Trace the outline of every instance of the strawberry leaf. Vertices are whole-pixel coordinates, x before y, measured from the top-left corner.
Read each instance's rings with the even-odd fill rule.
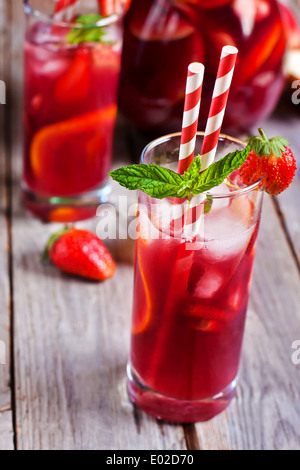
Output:
[[[290,144],[288,143],[286,139],[279,137],[275,136],[277,137],[272,137],[270,140],[271,150],[276,157],[281,158],[282,158],[282,153],[284,153],[286,149]]]
[[[42,254],[41,259],[42,262],[45,262],[49,260],[49,253],[56,241],[63,235],[71,229],[67,226],[66,226],[62,229],[61,229],[52,235],[51,236],[48,241],[46,246]]]
[[[201,170],[202,165],[200,156],[196,156],[198,157],[195,157],[185,173],[184,174],[184,179],[187,181],[198,177]]]
[[[290,145],[286,139],[278,136],[273,137],[269,139],[263,129],[259,128],[259,136],[254,136],[249,138],[248,141],[250,147],[260,159],[262,156],[269,157],[272,152],[277,158],[282,158],[282,154],[286,151],[286,147]]]

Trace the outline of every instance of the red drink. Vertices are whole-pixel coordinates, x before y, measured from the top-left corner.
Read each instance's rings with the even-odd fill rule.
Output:
[[[278,101],[284,82],[282,66],[286,42],[282,22],[276,0],[217,1],[166,0],[134,0],[126,19],[120,91],[120,105],[123,112],[136,128],[144,132],[159,134],[181,129],[187,66],[194,61],[205,63],[206,70],[199,128],[204,128],[207,117],[221,51],[222,47],[228,44],[239,48],[239,58],[230,93],[223,129],[231,130],[246,129],[261,120],[271,112]]]
[[[70,44],[67,39],[71,28],[58,26],[52,23],[37,21],[27,29],[25,47],[25,88],[24,111],[25,145],[24,156],[23,192],[26,206],[43,220],[72,221],[95,215],[96,208],[107,196],[107,176],[111,162],[113,135],[117,111],[116,97],[120,70],[121,46],[121,26],[115,23],[106,27],[107,42],[84,42],[77,44]]]
[[[262,194],[258,189],[258,185],[246,191],[236,186],[223,184],[214,191],[212,209],[202,217],[204,229],[191,246],[182,237],[178,238],[164,232],[157,215],[166,208],[166,204],[148,197],[144,193],[140,193],[139,226],[140,236],[137,240],[136,251],[135,284],[129,376],[129,392],[132,399],[143,409],[161,419],[178,422],[205,421],[221,411],[229,404],[234,394],[238,371],[255,250],[261,211]]]

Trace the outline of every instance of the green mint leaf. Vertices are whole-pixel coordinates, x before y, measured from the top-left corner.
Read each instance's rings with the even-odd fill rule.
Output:
[[[167,197],[186,197],[190,194],[189,190],[181,187],[184,180],[183,176],[176,173],[171,170],[164,168],[154,164],[149,165],[143,164],[137,164],[124,167],[109,173],[110,176],[121,185],[131,190],[140,189],[150,196],[159,199]]]
[[[207,197],[205,201],[204,208],[204,214],[208,214],[209,213],[211,209],[213,204],[213,200],[212,197],[208,196]]]
[[[80,27],[74,28],[68,33],[67,37],[67,41],[72,44],[78,44],[84,42],[105,42],[103,39],[104,34],[103,29],[99,26],[95,27],[96,23],[104,17],[100,15],[82,15],[76,19],[76,23],[83,25]]]
[[[199,174],[199,169],[201,169],[201,162],[200,157],[196,157],[183,176],[173,171],[154,164],[149,165],[143,164],[137,164],[123,167],[109,173],[110,176],[121,185],[131,190],[140,189],[152,197],[159,199],[168,197],[185,198],[205,192],[219,185],[234,171],[238,169],[247,158],[251,148],[248,145],[245,149],[231,153],[226,156],[219,161],[214,163],[207,169]],[[210,210],[209,206],[206,210]]]
[[[184,178],[186,182],[187,181],[193,180],[198,177],[201,170],[202,165],[200,156],[196,156],[198,157],[195,157],[190,165],[184,174]]]
[[[195,157],[190,165],[183,175],[184,179],[184,184],[183,182],[180,189],[184,192],[189,189],[189,192],[192,192],[192,188],[197,184],[201,170],[202,165],[201,158],[202,157],[199,156]]]
[[[192,194],[194,195],[202,193],[208,191],[222,183],[231,173],[239,168],[244,162],[247,159],[250,152],[250,147],[248,146],[241,151],[232,152],[220,160],[216,162],[211,165],[204,171],[199,175],[197,183],[191,190]]]
[[[85,25],[93,25],[93,27],[96,23],[104,18],[102,15],[96,14],[86,14],[88,15],[83,15],[79,16],[76,20],[76,23],[79,23]]]
[[[87,30],[74,30],[68,34],[67,38],[68,42],[75,45],[80,43],[87,42],[102,42],[102,40],[103,34],[95,28]]]

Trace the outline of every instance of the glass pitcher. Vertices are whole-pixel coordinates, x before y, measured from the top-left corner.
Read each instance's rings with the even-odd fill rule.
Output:
[[[281,94],[284,82],[283,67],[283,59],[286,47],[286,39],[278,2],[273,0],[133,0],[125,24],[125,35],[120,90],[120,107],[123,113],[138,130],[153,136],[166,132],[181,130],[187,68],[190,62],[201,62],[206,66],[199,129],[203,130],[207,117],[222,46],[228,44],[236,46],[239,50],[239,55],[223,126],[224,131],[237,135],[240,131],[248,129],[259,122],[273,111]]]

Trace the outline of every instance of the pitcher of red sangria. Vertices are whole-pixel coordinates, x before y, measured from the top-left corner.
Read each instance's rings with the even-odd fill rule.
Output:
[[[278,102],[284,84],[283,61],[286,45],[286,39],[278,1],[273,0],[133,0],[126,18],[123,58],[119,99],[121,110],[135,128],[145,133],[154,135],[181,129],[187,66],[192,62],[202,62],[205,66],[205,83],[199,125],[199,129],[203,129],[207,116],[222,47],[227,44],[235,46],[239,49],[239,57],[228,103],[223,130],[236,134],[253,126],[271,113]]]

